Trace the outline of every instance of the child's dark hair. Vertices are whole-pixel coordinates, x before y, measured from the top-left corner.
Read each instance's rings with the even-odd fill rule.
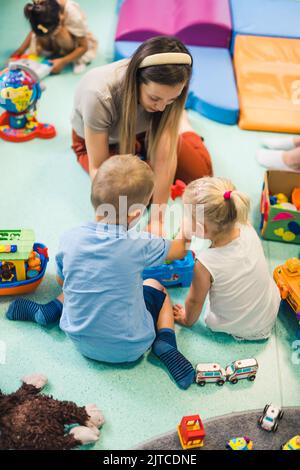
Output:
[[[36,35],[40,36],[44,36],[53,32],[58,26],[60,22],[60,17],[61,7],[57,0],[36,0],[31,3],[27,3],[24,8],[24,13],[25,17],[29,20],[32,29]]]

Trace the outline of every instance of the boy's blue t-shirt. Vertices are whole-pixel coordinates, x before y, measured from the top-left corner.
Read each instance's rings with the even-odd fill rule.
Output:
[[[56,259],[58,276],[64,281],[64,303],[60,326],[72,339],[82,354],[96,360],[110,362],[124,362],[137,360],[151,345],[156,337],[152,316],[147,310],[144,302],[142,273],[145,268],[162,264],[166,257],[170,247],[170,241],[156,237],[146,232],[139,234],[126,230],[123,226],[111,225],[90,222],[63,234]]]

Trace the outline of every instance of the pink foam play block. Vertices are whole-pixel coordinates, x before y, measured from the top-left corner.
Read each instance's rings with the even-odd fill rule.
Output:
[[[208,46],[215,47],[229,47],[231,35],[231,18],[229,4],[229,0],[150,0],[125,0],[121,8],[120,13],[116,36],[116,41],[143,41],[157,35],[175,35],[188,45]]]

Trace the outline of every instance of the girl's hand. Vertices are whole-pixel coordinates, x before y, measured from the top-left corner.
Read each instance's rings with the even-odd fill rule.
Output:
[[[173,310],[174,320],[178,323],[184,326],[188,326],[186,319],[186,314],[185,310],[183,306],[178,304],[176,304],[172,306]]]
[[[56,59],[50,60],[53,65],[52,69],[51,70],[51,74],[57,74],[61,72],[61,71],[65,66],[66,65],[64,60],[63,58],[60,58]]]

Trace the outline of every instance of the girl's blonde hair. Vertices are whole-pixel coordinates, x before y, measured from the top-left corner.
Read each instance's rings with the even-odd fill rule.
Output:
[[[165,157],[170,159],[176,155],[180,118],[186,101],[189,83],[191,77],[192,69],[192,65],[158,65],[145,67],[140,69],[139,66],[143,59],[153,54],[165,52],[182,52],[190,55],[192,64],[192,57],[187,49],[180,40],[174,37],[163,36],[159,36],[150,39],[141,44],[132,57],[130,61],[126,73],[122,93],[122,109],[119,140],[121,154],[135,153],[136,131],[136,120],[140,85],[152,82],[158,83],[164,85],[174,86],[180,83],[185,83],[182,93],[173,103],[167,106],[163,112],[156,112],[151,115],[149,128],[146,134],[147,153],[151,163],[153,163],[158,143],[163,133],[167,130],[170,144],[169,154]]]
[[[192,207],[192,212],[193,218],[196,218],[196,209],[201,205],[204,210],[204,219],[213,226],[213,231],[217,234],[230,230],[237,222],[243,224],[247,224],[250,207],[250,200],[247,195],[237,190],[233,184],[229,179],[217,177],[204,177],[190,183],[186,188],[184,193],[183,200],[184,204],[190,204]]]

